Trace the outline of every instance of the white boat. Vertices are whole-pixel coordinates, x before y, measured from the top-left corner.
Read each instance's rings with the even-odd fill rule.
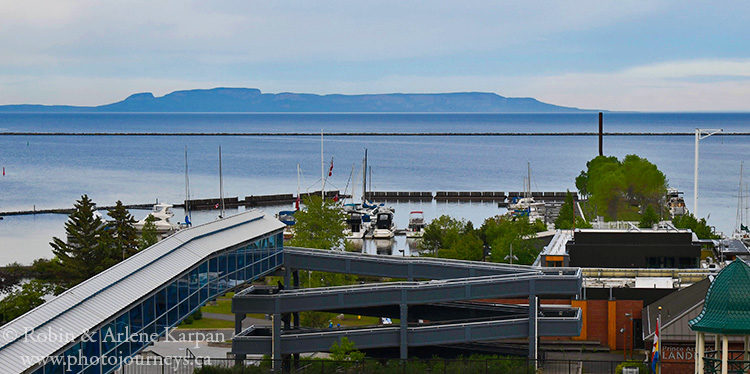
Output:
[[[375,228],[373,233],[373,237],[377,239],[388,239],[394,237],[396,228],[393,222],[393,212],[385,207],[380,207],[377,212],[375,219]]]
[[[422,211],[410,211],[409,222],[406,231],[406,238],[421,238],[424,233],[425,223],[423,213]]]
[[[546,206],[544,202],[536,202],[532,196],[531,191],[531,181],[530,164],[527,163],[528,175],[524,180],[524,196],[515,198],[508,204],[508,214],[512,217],[528,217],[529,221],[532,222],[540,220],[546,224]]]
[[[347,227],[344,232],[346,239],[355,240],[359,239],[363,239],[369,230],[370,226],[370,222],[363,222],[363,214],[359,211],[349,211],[346,221]]]
[[[667,204],[671,217],[673,218],[677,216],[685,215],[687,213],[684,198],[681,196],[683,193],[674,188],[667,188]]]
[[[180,226],[169,221],[174,215],[171,209],[172,204],[158,203],[153,206],[152,212],[142,219],[134,224],[134,226],[140,233],[146,224],[146,220],[150,217],[154,217],[153,223],[156,228],[157,233],[161,239],[170,235],[180,229]]]

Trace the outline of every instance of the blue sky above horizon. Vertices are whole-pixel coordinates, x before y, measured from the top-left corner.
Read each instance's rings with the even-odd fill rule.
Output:
[[[46,1],[0,1],[0,104],[36,103],[45,104],[98,105],[117,101],[135,92],[152,92],[159,96],[175,90],[223,86],[260,88],[263,92],[360,93],[485,91],[511,97],[531,97],[558,105],[615,110],[670,111],[750,111],[750,3],[739,1],[588,1],[566,2],[536,1],[390,1],[368,2],[336,1],[129,1],[105,2],[90,0]]]

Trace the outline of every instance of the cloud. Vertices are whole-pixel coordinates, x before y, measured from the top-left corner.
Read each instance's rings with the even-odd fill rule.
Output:
[[[175,63],[216,61],[237,63],[286,61],[292,59],[315,61],[361,61],[436,56],[469,51],[490,51],[543,39],[565,31],[589,29],[648,13],[659,7],[656,2],[621,1],[607,4],[592,0],[584,0],[573,5],[565,2],[531,1],[527,2],[445,1],[385,1],[371,2],[327,1],[305,2],[287,0],[271,1],[128,1],[106,2],[86,0],[16,2],[0,0],[0,44],[5,46],[0,52],[0,66],[56,66],[44,56],[75,59],[72,63],[83,65],[100,63],[125,65],[133,63]]]

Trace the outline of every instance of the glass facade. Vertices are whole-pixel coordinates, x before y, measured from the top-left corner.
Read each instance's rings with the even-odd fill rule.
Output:
[[[214,254],[136,304],[132,306],[99,328],[82,337],[59,356],[60,360],[52,360],[32,373],[37,374],[73,374],[77,373],[94,374],[106,374],[115,370],[125,361],[153,342],[164,336],[168,329],[177,325],[185,318],[212,299],[243,283],[252,281],[274,271],[283,264],[283,237],[280,231],[245,244],[239,247]]]

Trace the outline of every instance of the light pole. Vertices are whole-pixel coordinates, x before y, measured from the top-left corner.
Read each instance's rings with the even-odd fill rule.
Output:
[[[634,359],[633,358],[634,335],[633,322],[633,318],[632,313],[627,313],[623,314],[629,319],[630,323],[630,360]]]
[[[695,128],[695,145],[694,158],[695,156],[694,165],[694,193],[693,214],[697,220],[698,218],[698,176],[699,154],[699,141],[721,132],[724,130],[722,129],[703,129]]]

